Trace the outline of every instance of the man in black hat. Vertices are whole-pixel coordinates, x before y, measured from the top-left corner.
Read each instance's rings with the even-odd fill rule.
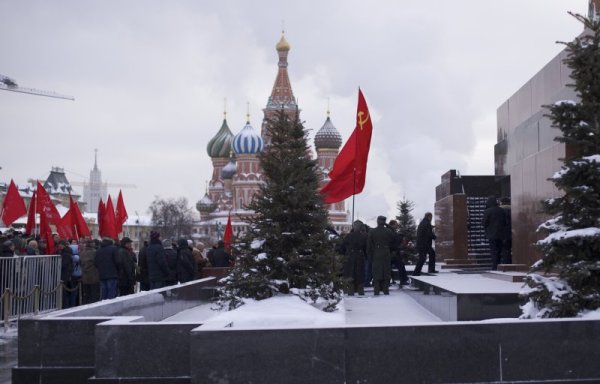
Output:
[[[135,253],[133,250],[133,241],[128,237],[124,237],[121,241],[118,253],[119,257],[118,259],[119,263],[119,280],[118,284],[119,296],[122,296],[134,293],[136,278],[135,273],[137,261]]]
[[[394,236],[391,230],[385,226],[386,220],[384,216],[377,217],[377,227],[369,231],[367,245],[367,254],[372,263],[372,267],[374,294],[379,295],[381,290],[385,295],[389,295],[389,287],[391,276],[391,249],[394,243]]]

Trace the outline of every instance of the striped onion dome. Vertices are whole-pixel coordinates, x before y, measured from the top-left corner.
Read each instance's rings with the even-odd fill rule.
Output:
[[[217,204],[213,202],[211,198],[208,195],[208,193],[206,193],[203,198],[198,201],[196,205],[196,209],[200,212],[207,213],[213,212],[217,207]]]
[[[261,136],[255,132],[254,128],[251,126],[249,120],[244,127],[233,139],[233,149],[236,154],[255,154],[263,150],[264,144],[263,140]]]
[[[318,149],[324,148],[335,149],[339,149],[342,144],[342,138],[340,134],[335,127],[331,121],[330,117],[328,116],[325,122],[316,134],[314,140],[315,148]]]
[[[236,164],[233,159],[230,159],[229,163],[224,166],[221,170],[221,178],[224,180],[232,179],[237,170],[237,168]]]
[[[233,135],[228,126],[226,119],[224,119],[221,127],[217,134],[210,140],[207,146],[207,151],[208,155],[212,158],[223,157],[228,157],[230,153],[231,149],[231,144],[233,137]]]

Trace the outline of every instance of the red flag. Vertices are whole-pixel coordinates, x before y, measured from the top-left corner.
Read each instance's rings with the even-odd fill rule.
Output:
[[[40,215],[40,217],[44,216],[47,221],[47,224],[53,224],[58,225],[61,219],[61,217],[58,211],[52,202],[49,195],[42,185],[38,181],[37,186],[37,211]]]
[[[90,232],[78,206],[77,202],[74,201],[70,194],[70,207],[57,226],[57,230],[60,237],[66,239],[75,239],[79,240],[80,237],[85,236],[91,236]]]
[[[5,225],[8,226],[12,224],[16,220],[27,213],[26,206],[23,199],[20,195],[18,190],[12,178],[6,194],[3,201],[1,211],[2,211],[0,216]]]
[[[47,219],[46,215],[40,214],[40,237],[46,242],[46,246],[45,255],[51,255],[55,253],[55,246],[53,237],[52,232]]]
[[[98,231],[98,235],[101,237],[105,236],[104,227],[104,219],[105,205],[102,199],[103,198],[101,198],[98,205],[97,214]]]
[[[104,235],[111,238],[115,240],[118,239],[118,235],[117,230],[115,214],[111,197],[109,194],[104,213],[103,222],[103,227]]]
[[[231,251],[232,240],[233,232],[231,221],[231,215],[229,212],[228,219],[224,233],[224,235],[223,240],[225,245],[225,249],[229,252]]]
[[[356,120],[356,127],[335,160],[333,167],[329,174],[330,180],[320,191],[324,198],[324,202],[328,204],[339,202],[351,196],[362,192],[365,182],[369,150],[372,132],[372,123],[367,105],[361,90],[359,88],[358,102]]]
[[[91,236],[91,233],[79,208],[77,202],[73,200],[70,194],[70,210],[72,215],[72,219],[76,232],[76,238],[78,239],[84,236]]]
[[[76,238],[73,222],[73,216],[70,208],[56,225],[56,229],[60,238],[69,240]]]
[[[122,195],[122,193],[120,190],[118,197],[118,198],[115,215],[117,231],[117,233],[122,233],[122,227],[128,218],[128,214],[125,207]]]
[[[33,191],[32,197],[28,208],[28,215],[26,227],[25,232],[28,235],[33,234],[35,230],[36,221],[36,191]]]

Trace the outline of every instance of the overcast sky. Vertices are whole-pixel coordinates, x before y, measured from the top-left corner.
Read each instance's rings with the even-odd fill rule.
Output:
[[[0,73],[14,79],[21,85],[75,96],[76,102],[0,91],[0,123],[1,131],[0,180],[24,185],[28,178],[46,179],[52,166],[63,167],[70,181],[86,181],[94,162],[94,148],[98,149],[98,163],[104,182],[136,184],[136,189],[122,189],[129,214],[145,214],[154,197],[186,197],[192,206],[202,197],[213,169],[205,147],[221,126],[226,97],[229,123],[234,135],[244,127],[247,102],[250,106],[251,124],[259,131],[265,106],[278,70],[275,46],[280,37],[283,23],[290,46],[288,71],[311,139],[324,122],[329,99],[332,120],[345,141],[354,127],[358,85],[363,89],[374,123],[365,190],[356,197],[356,217],[371,221],[378,214],[396,215],[396,202],[404,197],[415,202],[415,217],[433,208],[441,175],[452,168],[465,175],[493,174],[493,146],[496,141],[496,109],[562,49],[556,40],[572,40],[583,28],[567,11],[586,13],[588,0],[542,0],[366,1],[352,0],[295,1],[0,1]],[[109,188],[109,193],[116,197],[119,188]]]

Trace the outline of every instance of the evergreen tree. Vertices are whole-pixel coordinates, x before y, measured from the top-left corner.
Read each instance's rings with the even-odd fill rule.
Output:
[[[415,244],[416,242],[416,232],[417,226],[412,212],[414,208],[414,202],[413,202],[404,198],[402,200],[397,202],[398,215],[395,217],[399,224],[399,229],[398,231],[402,237],[403,241],[401,248],[401,254],[409,264],[416,264],[418,257]]]
[[[574,14],[586,27],[585,33],[570,43],[565,43],[567,55],[565,63],[571,70],[572,87],[576,90],[579,101],[560,101],[548,107],[553,126],[561,130],[562,135],[554,140],[566,144],[567,154],[560,171],[550,179],[562,193],[561,197],[545,200],[543,204],[545,212],[554,216],[539,226],[539,230],[548,235],[537,243],[544,257],[534,265],[527,277],[527,283],[530,288],[526,295],[528,301],[523,308],[523,318],[540,317],[574,317],[600,308],[600,23]]]
[[[318,190],[317,163],[311,159],[305,131],[297,116],[292,120],[281,111],[274,120],[266,123],[272,142],[259,156],[266,182],[255,195],[248,208],[256,213],[253,217],[244,219],[249,223],[249,229],[241,243],[235,265],[225,282],[220,301],[231,309],[243,304],[243,298],[265,299],[277,294],[293,294],[326,311],[333,311],[341,298],[341,285],[333,245],[329,240],[326,230],[328,223],[328,214]]]

